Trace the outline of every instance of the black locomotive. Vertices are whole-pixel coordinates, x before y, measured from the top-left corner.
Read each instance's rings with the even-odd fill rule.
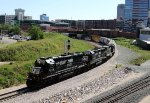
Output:
[[[90,68],[94,66],[99,65],[110,58],[114,53],[115,52],[115,48],[114,45],[110,44],[112,45],[105,45],[99,48],[94,49],[79,53],[74,53],[66,55],[62,55],[55,57],[44,57],[40,58],[35,61],[34,66],[32,69],[32,71],[28,73],[27,83],[26,81],[26,83],[28,87],[35,87],[43,85],[51,82],[60,78],[66,77],[66,76],[80,73],[81,72],[89,70]]]

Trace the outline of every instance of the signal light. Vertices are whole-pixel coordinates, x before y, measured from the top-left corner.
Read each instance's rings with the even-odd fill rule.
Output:
[[[67,45],[67,49],[70,50],[70,45],[71,44]]]
[[[71,46],[70,45],[70,40],[68,40],[67,47],[67,48],[69,51]]]
[[[68,40],[68,45],[70,42],[70,40]]]

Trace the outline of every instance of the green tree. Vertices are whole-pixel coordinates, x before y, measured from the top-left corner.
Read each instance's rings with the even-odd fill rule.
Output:
[[[29,30],[29,34],[31,35],[31,39],[34,40],[43,39],[44,37],[43,31],[42,31],[40,27],[33,25]]]
[[[19,26],[12,26],[11,31],[12,32],[15,34],[20,34],[21,30]]]
[[[16,34],[20,34],[21,30],[19,26],[14,26],[13,29],[13,33]]]
[[[0,33],[2,30],[2,35],[3,33],[6,34],[4,33],[9,33],[9,32],[11,29],[11,25],[7,24],[0,24]]]

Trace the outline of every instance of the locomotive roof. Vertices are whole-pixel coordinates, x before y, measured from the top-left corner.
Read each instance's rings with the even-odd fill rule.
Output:
[[[53,64],[58,61],[62,59],[62,60],[67,59],[67,58],[76,56],[83,55],[82,51],[81,53],[79,52],[75,52],[77,53],[72,53],[72,55],[65,55],[55,56],[48,58],[42,58],[40,59],[45,59],[48,64]]]
[[[52,59],[48,59],[45,61],[49,64],[54,64],[56,62]]]

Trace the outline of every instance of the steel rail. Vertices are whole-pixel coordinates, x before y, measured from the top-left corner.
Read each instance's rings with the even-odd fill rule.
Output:
[[[95,100],[92,101],[95,103],[113,103],[118,101],[119,100],[120,100],[125,97],[129,95],[145,88],[149,86],[150,86],[150,76],[149,76],[145,78],[130,85],[114,93],[101,98],[99,98]]]
[[[23,94],[29,92],[29,89],[26,87],[23,88],[9,92],[2,94],[0,94],[0,102],[1,102],[14,98]]]

